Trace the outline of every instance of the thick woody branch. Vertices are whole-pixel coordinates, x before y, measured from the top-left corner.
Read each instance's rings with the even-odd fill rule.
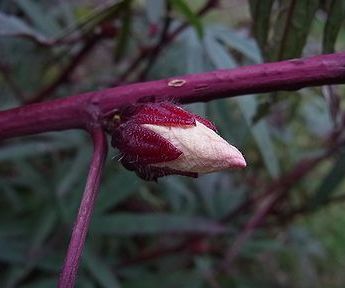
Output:
[[[296,59],[278,62],[247,66],[235,69],[218,70],[213,72],[189,75],[160,80],[134,84],[73,96],[67,98],[18,108],[0,112],[0,139],[48,131],[78,128],[88,128],[98,123],[103,116],[125,105],[135,103],[139,101],[150,101],[173,100],[182,103],[204,102],[216,99],[255,93],[269,92],[283,90],[296,90],[306,87],[330,84],[345,84],[345,52],[332,54],[316,56],[304,59]]]
[[[67,253],[62,271],[60,277],[58,287],[63,288],[70,288],[74,287],[80,260],[94,207],[99,189],[102,170],[107,153],[107,143],[105,133],[99,128],[94,130],[92,134],[94,146],[94,150],[86,185],[79,209],[76,221],[74,225]]]

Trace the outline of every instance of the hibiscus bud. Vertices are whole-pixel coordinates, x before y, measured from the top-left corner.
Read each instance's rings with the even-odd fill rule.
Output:
[[[215,126],[209,121],[199,116],[186,111],[180,107],[166,102],[158,103],[134,105],[123,109],[114,119],[114,127],[111,132],[112,136],[112,145],[121,151],[121,162],[127,169],[135,171],[140,177],[146,180],[155,180],[159,177],[176,174],[193,177],[197,177],[199,173],[209,173],[228,168],[243,168],[247,165],[240,151],[218,135]]]

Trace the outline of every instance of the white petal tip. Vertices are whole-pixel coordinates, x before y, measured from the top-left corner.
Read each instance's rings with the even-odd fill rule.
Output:
[[[247,164],[243,156],[241,154],[241,157],[235,158],[234,157],[231,161],[231,164],[232,168],[236,168],[241,169],[246,167],[247,165]]]
[[[230,157],[228,158],[228,162],[229,168],[240,169],[242,169],[246,167],[247,165],[246,161],[244,157],[240,151],[235,147],[231,145],[230,144],[231,150]]]

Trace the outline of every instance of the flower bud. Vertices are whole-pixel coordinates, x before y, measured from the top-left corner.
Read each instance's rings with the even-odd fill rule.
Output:
[[[174,174],[197,177],[199,173],[209,173],[228,168],[244,168],[246,164],[245,159],[237,148],[231,145],[218,135],[215,127],[210,121],[186,111],[180,107],[166,102],[149,104],[133,105],[121,111],[112,131],[112,145],[120,150],[122,155],[120,161],[127,169],[135,171],[140,177],[146,180],[155,180],[159,177]]]

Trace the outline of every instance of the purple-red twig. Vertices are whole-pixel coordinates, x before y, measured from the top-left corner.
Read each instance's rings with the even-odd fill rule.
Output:
[[[321,55],[303,59],[296,59],[270,63],[247,66],[235,69],[218,70],[212,72],[182,76],[177,76],[172,78],[128,85],[72,96],[67,98],[44,102],[0,112],[0,140],[13,137],[49,131],[81,128],[85,129],[101,121],[103,116],[108,114],[125,105],[138,102],[149,101],[172,100],[182,103],[204,102],[216,99],[248,94],[284,90],[297,90],[305,87],[329,84],[345,84],[345,52],[335,53],[336,54]]]
[[[101,176],[107,153],[107,140],[102,128],[96,128],[92,133],[94,149],[86,185],[82,198],[76,221],[74,225],[67,253],[60,277],[58,285],[59,288],[70,288],[74,287],[78,270],[78,268],[90,222],[96,199],[99,189]]]

